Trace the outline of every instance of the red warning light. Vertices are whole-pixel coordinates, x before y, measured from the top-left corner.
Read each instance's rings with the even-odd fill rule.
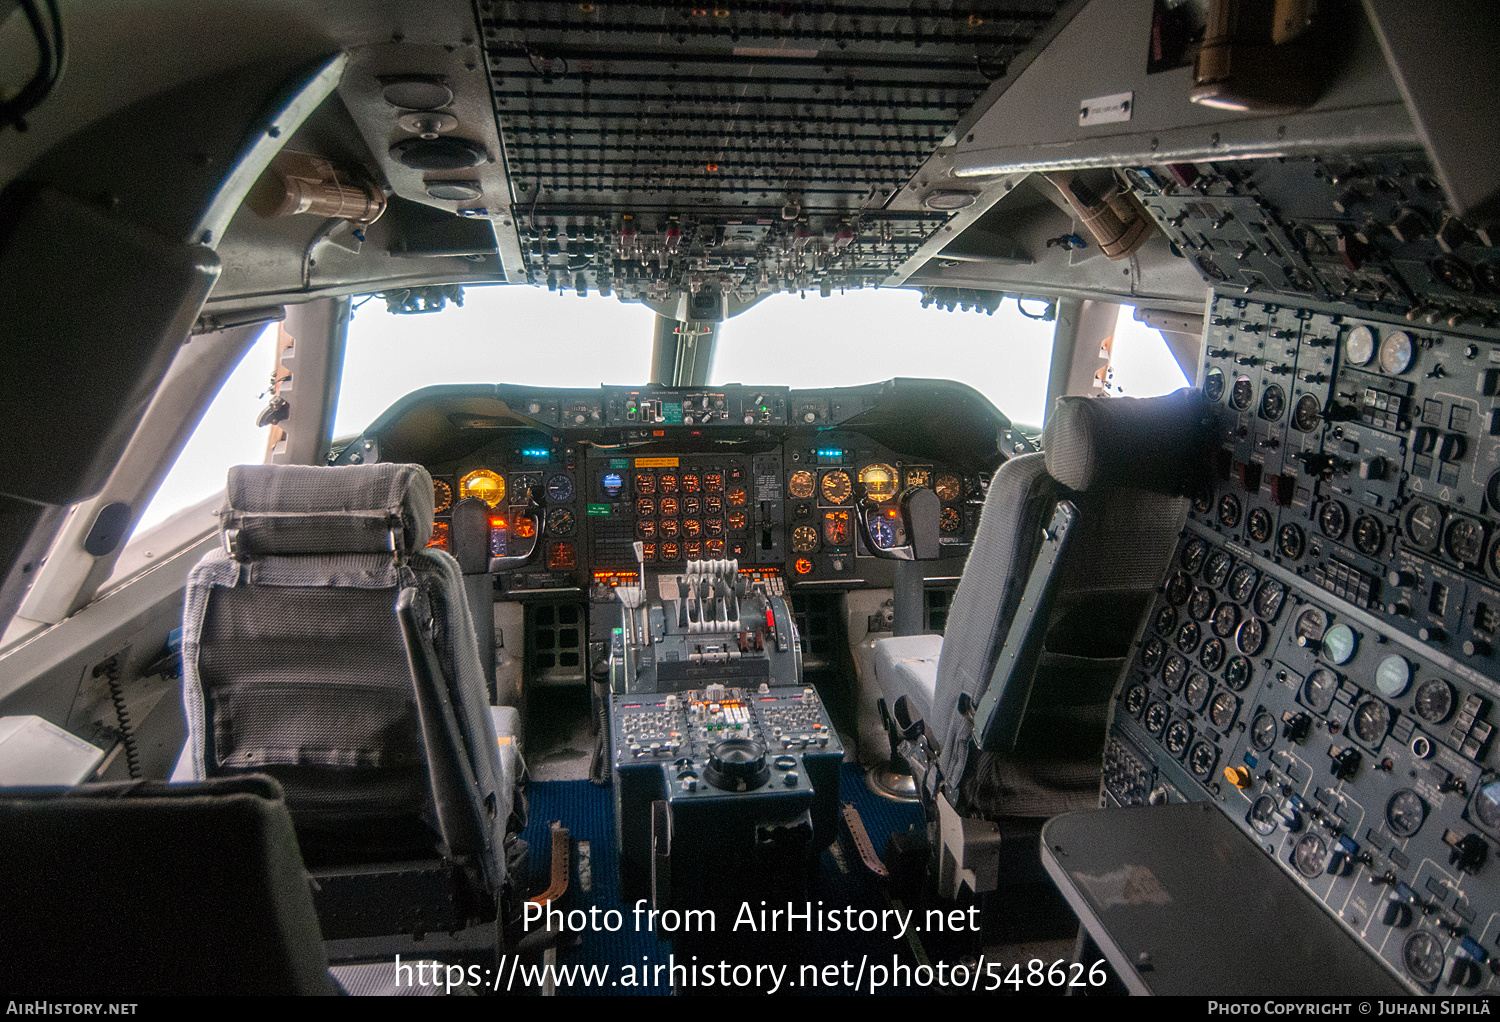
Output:
[[[805,558],[800,558],[795,562],[794,567],[797,573],[803,575],[810,573],[813,569],[813,565],[811,561]]]

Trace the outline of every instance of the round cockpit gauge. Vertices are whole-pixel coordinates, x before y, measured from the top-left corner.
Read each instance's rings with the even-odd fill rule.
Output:
[[[488,469],[477,469],[467,474],[460,479],[459,496],[461,500],[471,497],[477,497],[493,508],[503,502],[506,492],[506,484],[503,477]]]
[[[1216,589],[1221,587],[1229,576],[1233,563],[1233,559],[1225,550],[1215,550],[1208,558],[1205,564],[1203,578],[1207,584]]]
[[[1336,665],[1343,665],[1353,657],[1357,644],[1357,637],[1349,626],[1338,623],[1327,630],[1322,639],[1323,651],[1329,661]]]
[[[452,489],[448,482],[439,479],[433,479],[434,499],[434,513],[441,513],[446,511],[452,506]]]
[[[1186,654],[1191,654],[1197,649],[1202,637],[1200,626],[1195,621],[1188,621],[1183,623],[1177,631],[1175,638],[1175,644],[1180,651]]]
[[[727,490],[725,494],[725,500],[730,507],[744,507],[747,502],[747,494],[744,488],[736,486]],[[847,476],[845,476],[846,485],[847,487]]]
[[[1378,666],[1375,673],[1375,687],[1384,697],[1393,699],[1402,696],[1409,686],[1411,678],[1411,669],[1409,663],[1401,656],[1393,654],[1384,658]]]
[[[1201,741],[1193,746],[1188,758],[1188,764],[1192,773],[1201,779],[1205,779],[1210,776],[1217,759],[1217,749],[1211,744],[1205,741]]]
[[[962,530],[962,519],[957,509],[945,506],[940,509],[939,516],[939,524],[940,532],[947,534],[956,534]]]
[[[1234,571],[1230,578],[1227,592],[1231,599],[1239,603],[1245,603],[1253,593],[1258,577],[1257,572],[1247,564],[1243,564]]]
[[[1316,607],[1309,607],[1298,616],[1294,630],[1294,640],[1298,646],[1305,647],[1320,643],[1323,635],[1327,628],[1327,618],[1323,611]]]
[[[1209,719],[1220,732],[1225,732],[1232,726],[1237,715],[1240,704],[1239,699],[1227,691],[1220,691],[1212,700],[1209,707]]]
[[[1488,569],[1491,576],[1500,579],[1500,537],[1497,537],[1491,547],[1488,557]]]
[[[1306,834],[1298,841],[1292,853],[1292,863],[1299,873],[1309,880],[1319,878],[1323,873],[1327,856],[1327,847],[1321,836],[1314,834]]]
[[[1279,385],[1273,384],[1268,386],[1262,395],[1259,411],[1261,418],[1270,421],[1276,421],[1280,419],[1286,408],[1286,399],[1284,391]]]
[[[1412,504],[1406,513],[1404,522],[1406,538],[1419,550],[1428,553],[1437,551],[1442,535],[1442,511],[1435,505],[1427,501],[1419,500]]]
[[[1210,367],[1206,373],[1202,389],[1204,394],[1210,402],[1216,403],[1222,399],[1226,386],[1226,381],[1223,371],[1217,367]]]
[[[747,518],[744,512],[738,511],[734,511],[727,516],[726,523],[728,529],[734,532],[743,532],[747,527]]]
[[[1372,329],[1367,326],[1361,325],[1353,328],[1346,339],[1344,349],[1345,357],[1349,364],[1356,366],[1366,365],[1374,355],[1376,339]]]
[[[905,487],[932,487],[932,469],[923,467],[905,468],[903,482]]]
[[[678,478],[676,474],[672,473],[662,473],[658,479],[658,485],[661,493],[666,494],[674,494],[678,492]]]
[[[1227,528],[1233,528],[1237,526],[1241,517],[1242,509],[1238,498],[1231,494],[1225,494],[1218,503],[1217,516],[1219,523]]]
[[[794,499],[807,499],[812,497],[816,488],[816,478],[812,471],[803,469],[795,472],[789,477],[787,487],[788,492]]]
[[[1178,572],[1173,574],[1168,580],[1164,589],[1164,594],[1169,603],[1175,607],[1181,606],[1187,602],[1192,591],[1192,581],[1185,573]]]
[[[1183,657],[1173,654],[1167,657],[1162,669],[1162,681],[1170,691],[1176,692],[1181,686],[1188,673],[1188,663]]]
[[[1307,433],[1316,429],[1321,418],[1321,411],[1319,403],[1316,398],[1311,395],[1303,395],[1296,403],[1292,416],[1291,423],[1294,428],[1301,432]]]
[[[660,513],[662,517],[669,518],[677,516],[679,512],[679,503],[677,497],[662,497],[659,502]]]
[[[867,496],[875,502],[885,502],[896,496],[899,487],[897,471],[888,464],[876,463],[867,466],[860,470],[858,477],[860,482],[864,485]]]
[[[1155,629],[1164,635],[1171,633],[1176,628],[1177,616],[1176,610],[1170,606],[1162,606],[1155,617]]]
[[[1386,336],[1379,346],[1379,363],[1382,370],[1391,375],[1399,375],[1405,373],[1412,364],[1415,352],[1413,340],[1406,331],[1394,331]]]
[[[1143,718],[1143,723],[1148,733],[1153,737],[1160,737],[1167,725],[1170,715],[1170,711],[1164,703],[1158,702],[1152,702],[1147,708]]]
[[[1215,634],[1222,638],[1229,638],[1233,636],[1239,625],[1241,614],[1239,606],[1232,602],[1226,601],[1219,604],[1213,615],[1212,624]]]
[[[1286,597],[1286,587],[1279,581],[1272,579],[1267,579],[1261,584],[1252,602],[1252,607],[1256,615],[1268,621],[1274,621],[1278,615]]]
[[[1165,652],[1164,644],[1159,638],[1151,637],[1143,642],[1141,659],[1142,667],[1148,672],[1153,672],[1161,662]]]
[[[603,475],[600,481],[600,487],[604,495],[612,499],[618,497],[624,488],[624,479],[617,473],[610,472]]]
[[[1293,562],[1302,556],[1302,551],[1307,548],[1307,535],[1302,531],[1302,527],[1294,522],[1287,522],[1277,534],[1277,548],[1286,559]]]
[[[1248,377],[1240,376],[1233,383],[1230,394],[1230,405],[1237,410],[1243,411],[1249,407],[1254,395],[1254,385]]]
[[[653,496],[657,491],[657,485],[654,473],[642,472],[635,475],[635,489],[638,496]]]
[[[1491,474],[1486,484],[1486,500],[1491,511],[1500,512],[1500,469]]]
[[[1279,735],[1279,730],[1276,718],[1272,714],[1263,711],[1258,713],[1252,722],[1249,731],[1251,744],[1258,751],[1263,753],[1269,751],[1273,746]]]
[[[1269,795],[1261,795],[1253,804],[1247,817],[1247,821],[1255,832],[1263,836],[1268,836],[1275,832],[1278,825],[1276,815],[1277,807],[1275,799]]]
[[[826,473],[821,480],[820,487],[822,496],[832,504],[842,504],[848,501],[852,492],[852,483],[849,476],[846,472],[839,470]]]
[[[1183,688],[1182,697],[1189,707],[1196,712],[1202,710],[1212,690],[1212,681],[1205,675],[1198,673],[1194,673]]]
[[[1257,507],[1252,509],[1246,519],[1246,534],[1253,541],[1259,543],[1268,543],[1272,535],[1274,524],[1270,514],[1265,509]]]
[[[872,517],[868,524],[871,539],[876,547],[880,549],[888,549],[897,545],[897,539],[895,526],[891,519],[882,516]]]
[[[1181,720],[1174,720],[1166,729],[1163,741],[1163,745],[1167,751],[1180,759],[1187,749],[1192,737],[1192,728]]]
[[[683,493],[688,494],[695,494],[700,492],[701,488],[701,477],[696,473],[684,473],[681,477],[681,488]]]
[[[1354,545],[1360,552],[1372,557],[1379,556],[1384,546],[1384,529],[1378,520],[1368,515],[1361,515],[1355,520],[1352,531],[1352,540]]]
[[[1188,542],[1184,548],[1180,558],[1181,567],[1191,574],[1196,574],[1202,566],[1207,555],[1207,544],[1202,538],[1194,538]]]
[[[1483,525],[1474,519],[1463,517],[1456,517],[1449,523],[1444,536],[1444,551],[1449,557],[1463,565],[1472,567],[1479,564],[1483,553],[1485,538]]]
[[[710,470],[704,474],[703,479],[704,490],[708,493],[718,493],[722,491],[724,487],[724,475],[721,471],[715,470]]]
[[[567,503],[573,499],[575,490],[572,478],[566,474],[560,473],[548,477],[546,484],[546,495],[548,500],[553,503]]]
[[[1393,834],[1402,838],[1409,838],[1419,831],[1425,819],[1427,808],[1420,796],[1411,789],[1403,788],[1394,793],[1388,801],[1385,812],[1386,824]]]
[[[1204,644],[1199,654],[1199,664],[1211,673],[1217,671],[1224,661],[1227,651],[1223,641],[1214,637]]]
[[[1213,590],[1208,587],[1199,585],[1193,588],[1192,592],[1187,602],[1187,609],[1190,617],[1198,621],[1205,621],[1211,616],[1216,602]]]
[[[1367,699],[1357,707],[1351,720],[1350,729],[1356,738],[1367,746],[1377,749],[1389,730],[1392,718],[1389,706],[1377,699]]]
[[[1303,686],[1303,701],[1311,708],[1321,714],[1326,714],[1331,707],[1339,689],[1340,681],[1335,673],[1325,668],[1320,668],[1309,676]]]
[[[645,518],[651,518],[655,517],[656,507],[656,503],[654,499],[648,498],[639,498],[636,502],[636,512],[638,517]]]
[[[1327,500],[1320,507],[1318,513],[1318,522],[1320,530],[1326,537],[1337,540],[1342,538],[1348,526],[1348,511],[1342,503],[1336,500]]]
[[[962,482],[958,476],[950,474],[942,474],[937,477],[934,488],[941,501],[945,503],[957,503],[962,497]]]
[[[1240,652],[1247,656],[1255,656],[1264,648],[1268,634],[1268,629],[1264,622],[1255,617],[1249,617],[1242,623],[1236,633],[1236,645]]]
[[[1132,685],[1127,689],[1123,701],[1124,709],[1133,716],[1138,716],[1148,699],[1148,690],[1144,684],[1137,683]]]
[[[819,537],[817,529],[808,525],[799,525],[792,530],[791,545],[794,552],[805,553],[815,551],[819,545]]]
[[[548,512],[546,519],[546,526],[549,535],[560,537],[572,537],[576,531],[576,520],[571,510],[567,508],[555,508]]]
[[[842,546],[850,543],[850,528],[848,516],[848,512],[827,512],[824,517],[823,530],[823,538],[830,546]]]
[[[1414,710],[1418,717],[1430,724],[1442,723],[1451,713],[1455,703],[1455,696],[1453,687],[1443,679],[1433,678],[1422,683],[1418,688],[1414,697]]]
[[[1474,797],[1471,807],[1471,818],[1492,833],[1500,833],[1500,781],[1492,780],[1479,788]]]
[[[1441,944],[1428,930],[1418,930],[1405,939],[1402,949],[1402,963],[1406,970],[1412,977],[1425,984],[1435,983],[1440,977],[1445,963],[1445,956]]]
[[[1248,658],[1239,655],[1229,658],[1224,670],[1224,680],[1234,691],[1242,691],[1249,686],[1252,675],[1252,667]]]

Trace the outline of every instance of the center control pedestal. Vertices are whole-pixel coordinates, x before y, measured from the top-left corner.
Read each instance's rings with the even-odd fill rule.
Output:
[[[647,601],[639,590],[621,592],[622,624],[611,649],[610,737],[621,885],[628,903],[646,897],[658,909],[714,906],[749,897],[792,896],[803,890],[817,851],[835,839],[838,816],[838,776],[843,750],[816,691],[801,685],[800,651],[789,607],[765,580],[747,580],[731,562],[691,562],[685,574],[660,578],[657,601]]]

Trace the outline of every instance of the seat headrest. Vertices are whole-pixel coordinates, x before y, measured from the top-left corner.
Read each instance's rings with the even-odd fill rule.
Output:
[[[425,547],[433,529],[433,485],[427,469],[415,464],[378,464],[335,467],[283,465],[245,465],[230,467],[220,522],[231,553],[241,560],[253,556],[370,553],[392,553],[393,540],[401,557]]]
[[[1062,485],[1079,493],[1103,486],[1148,490],[1175,496],[1198,494],[1207,478],[1215,445],[1213,408],[1199,392],[1184,388],[1166,396],[1149,398],[1064,396],[1059,398],[1044,431],[1043,447],[1047,472]]]

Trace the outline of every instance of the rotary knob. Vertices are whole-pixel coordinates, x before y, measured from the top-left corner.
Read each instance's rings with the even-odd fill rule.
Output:
[[[767,760],[765,746],[756,740],[745,738],[731,738],[715,744],[710,751],[704,774],[705,780],[714,787],[726,791],[737,792],[752,791],[764,785],[769,778],[771,770]]]

